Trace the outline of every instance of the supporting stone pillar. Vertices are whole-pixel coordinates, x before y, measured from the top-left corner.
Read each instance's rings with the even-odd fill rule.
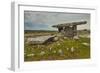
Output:
[[[77,25],[73,25],[73,33],[75,37],[77,34]]]

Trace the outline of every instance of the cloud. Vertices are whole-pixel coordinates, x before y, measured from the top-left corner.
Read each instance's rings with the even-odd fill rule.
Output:
[[[40,24],[29,22],[25,22],[24,25],[25,25],[24,29],[27,30],[42,30],[47,28],[48,30],[48,25]]]
[[[67,23],[68,22],[77,21],[86,20],[88,23],[87,24],[83,26],[79,26],[78,29],[82,29],[87,28],[85,29],[90,29],[90,14],[78,13],[66,13],[52,12],[44,12],[40,11],[42,12],[36,11],[24,11],[24,20],[25,30],[34,30],[38,29],[39,31],[39,29],[46,30],[54,30],[56,29],[50,26],[62,23]]]

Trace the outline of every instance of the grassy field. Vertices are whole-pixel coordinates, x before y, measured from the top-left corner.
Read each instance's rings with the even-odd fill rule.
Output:
[[[25,43],[24,44],[24,61],[35,61],[50,60],[57,60],[72,59],[85,59],[90,58],[90,38],[83,37],[79,37],[81,38],[74,40],[76,39],[69,39],[59,38],[59,40],[54,42],[50,42],[46,44],[36,45]],[[57,34],[57,32],[37,32],[39,33],[35,32],[31,32],[31,35],[33,34],[34,37],[36,37],[38,33],[38,36],[43,35],[50,35]],[[26,36],[30,34],[27,32],[25,32],[25,37],[30,37],[30,36]],[[85,43],[89,45],[87,45],[83,44]]]

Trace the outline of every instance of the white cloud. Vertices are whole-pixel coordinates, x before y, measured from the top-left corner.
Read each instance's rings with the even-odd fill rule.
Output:
[[[85,21],[89,22],[87,24],[82,26],[78,26],[78,29],[89,29],[90,27],[90,14],[86,14],[80,13],[82,14],[78,13],[77,14],[75,13],[65,13],[51,12],[40,12],[30,11],[26,11],[24,12],[25,26],[25,30],[27,27],[27,31],[28,30],[32,29],[30,30],[34,29],[32,30],[38,29],[42,29],[47,30],[45,29],[54,30],[56,29],[50,26],[55,25],[61,23],[65,23],[75,21],[87,20]]]

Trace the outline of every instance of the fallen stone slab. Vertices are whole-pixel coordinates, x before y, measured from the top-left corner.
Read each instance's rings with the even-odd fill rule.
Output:
[[[48,35],[50,36],[43,36],[33,37],[27,38],[27,43],[36,44],[43,44],[48,42],[53,41],[55,36]]]

